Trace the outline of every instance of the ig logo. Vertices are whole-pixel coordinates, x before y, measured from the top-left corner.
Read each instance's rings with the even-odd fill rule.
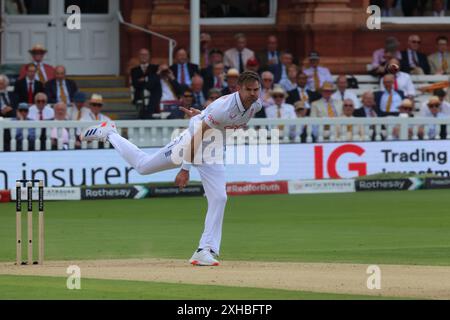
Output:
[[[370,275],[367,280],[367,288],[370,290],[376,289],[379,290],[381,289],[381,269],[376,265],[371,265],[367,268],[366,273]]]
[[[72,5],[67,8],[66,12],[67,14],[71,14],[67,19],[67,28],[70,30],[80,30],[81,28],[81,10],[79,6],[75,5]]]
[[[66,283],[67,289],[72,290],[77,289],[75,290],[80,290],[81,288],[81,271],[79,267],[75,265],[72,265],[67,268],[66,273],[70,275],[69,276]]]
[[[367,28],[370,30],[381,29],[381,11],[380,7],[375,5],[371,5],[366,9],[367,14],[370,14],[366,22]]]

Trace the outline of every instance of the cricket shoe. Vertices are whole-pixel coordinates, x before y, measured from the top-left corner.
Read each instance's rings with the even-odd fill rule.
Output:
[[[117,133],[116,125],[113,121],[109,121],[107,122],[102,122],[101,124],[89,127],[90,128],[85,129],[81,135],[80,140],[89,142],[98,140],[96,141],[106,142],[108,135],[112,133]]]
[[[206,249],[198,249],[193,255],[190,260],[189,259],[190,264],[197,266],[219,266],[219,261],[215,259],[212,253],[209,249],[205,248]]]

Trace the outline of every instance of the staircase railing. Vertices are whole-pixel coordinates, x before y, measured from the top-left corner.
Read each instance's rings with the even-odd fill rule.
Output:
[[[173,51],[177,44],[176,40],[156,32],[150,30],[131,23],[124,21],[121,11],[117,11],[117,15],[120,23],[126,26],[143,32],[157,37],[165,40],[169,42],[169,65],[172,65],[173,61]]]

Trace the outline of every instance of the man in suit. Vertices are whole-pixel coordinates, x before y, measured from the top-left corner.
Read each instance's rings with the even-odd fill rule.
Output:
[[[216,62],[212,67],[212,73],[211,75],[207,74],[205,75],[204,80],[204,93],[208,93],[211,88],[216,88],[220,90],[220,91],[224,89],[227,85],[225,81],[224,65],[223,62]]]
[[[45,85],[45,90],[48,97],[49,103],[53,103],[51,104],[62,102],[69,106],[73,102],[75,93],[79,90],[74,80],[66,79],[66,70],[64,66],[60,65],[55,67],[55,79],[48,81]]]
[[[286,102],[293,105],[299,101],[304,101],[305,107],[310,111],[310,104],[315,101],[319,100],[321,97],[320,93],[313,91],[309,90],[307,86],[308,76],[300,70],[297,75],[297,88],[293,90],[288,92],[289,96]]]
[[[375,99],[373,92],[369,91],[365,91],[367,92],[364,92],[361,98],[362,102],[361,106],[359,109],[355,109],[354,114],[353,112],[354,117],[378,117],[379,115],[379,110],[376,106]]]
[[[55,72],[54,68],[50,65],[43,63],[44,56],[47,52],[44,46],[40,44],[35,44],[29,52],[32,57],[32,63],[36,66],[36,70],[35,79],[44,84],[48,81],[53,79],[55,76]],[[25,78],[27,71],[27,65],[23,65],[20,71],[19,79]]]
[[[321,89],[322,98],[316,101],[311,104],[311,117],[316,117],[320,118],[325,117],[340,117],[342,114],[343,103],[339,100],[333,100],[332,95],[335,90],[335,85],[331,82],[324,82],[324,83]]]
[[[203,78],[199,75],[195,75],[192,79],[192,81],[191,88],[194,99],[192,106],[197,109],[202,110],[207,99],[207,92],[204,88],[204,82]]]
[[[40,92],[44,92],[44,88],[43,84],[39,81],[35,79],[36,74],[37,70],[35,64],[31,63],[26,66],[26,77],[20,80],[16,81],[15,86],[14,92],[18,99],[18,103],[25,102],[31,105],[34,103],[34,99],[36,94]]]
[[[280,53],[278,50],[278,40],[276,36],[274,35],[269,35],[267,39],[267,45],[266,50],[262,51],[257,54],[257,58],[260,63],[261,69],[259,70],[264,71],[269,70],[269,66],[277,64],[280,62]]]
[[[402,72],[413,74],[430,74],[430,67],[428,61],[427,56],[419,51],[421,40],[419,36],[414,34],[409,36],[408,41],[408,49],[401,52],[401,63],[400,67]]]
[[[165,64],[161,64],[158,68],[157,73],[149,75],[149,80],[145,87],[150,93],[150,102],[143,115],[143,118],[150,119],[154,116],[152,115],[160,112],[160,104],[173,105],[178,104],[178,98],[181,93],[186,87],[179,84],[174,74],[170,68]]]
[[[188,60],[188,55],[187,51],[183,48],[179,48],[175,54],[175,62],[170,68],[175,76],[178,83],[185,86],[189,87],[191,84],[191,80],[194,75],[199,74],[199,68],[197,64],[189,63]]]
[[[445,36],[439,36],[436,40],[438,51],[428,56],[428,59],[431,71],[431,74],[439,74],[437,75],[446,74],[450,74],[450,54],[448,50],[448,38]]]
[[[384,91],[376,91],[374,94],[377,111],[380,116],[397,116],[399,111],[399,107],[402,101],[405,97],[403,91],[394,89],[394,83],[395,79],[393,74],[387,74],[383,77],[383,81]]]
[[[224,59],[225,67],[237,69],[240,74],[244,72],[247,61],[254,56],[254,52],[246,47],[247,43],[246,37],[243,33],[239,33],[234,36],[235,42],[235,47],[230,49],[225,52]]]
[[[145,86],[148,81],[148,78],[150,74],[156,73],[158,69],[158,65],[150,64],[150,53],[148,49],[142,48],[139,52],[139,65],[130,70],[130,74],[132,85],[134,89],[134,98],[133,103],[137,104],[139,102],[144,102],[144,90]]]
[[[291,53],[287,52],[283,52],[280,56],[280,63],[276,64],[272,64],[269,68],[269,72],[270,70],[274,75],[274,82],[277,83],[285,79],[288,79],[287,69],[293,62],[293,56]]]
[[[205,68],[201,69],[200,73],[202,77],[206,80],[206,78],[211,77],[213,77],[213,65],[216,63],[223,63],[223,58],[224,56],[222,51],[216,48],[214,48],[210,50],[209,55],[209,65]]]
[[[355,117],[361,118],[362,117],[373,118],[381,116],[380,110],[376,107],[375,98],[373,92],[369,91],[365,91],[361,97],[362,101],[361,108],[354,110],[353,115]],[[373,130],[372,131],[371,139],[374,141],[376,137],[376,127],[373,125],[368,127],[362,126],[363,130],[362,134],[369,136],[369,130]]]
[[[13,92],[8,92],[7,89],[9,85],[9,80],[7,76],[2,74],[0,77],[0,117],[9,118],[14,118],[16,115],[16,109],[18,104],[16,96]]]

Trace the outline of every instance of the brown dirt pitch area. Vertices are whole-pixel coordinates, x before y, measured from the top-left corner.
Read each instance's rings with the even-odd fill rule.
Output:
[[[186,260],[163,259],[131,259],[125,260],[65,261],[46,262],[43,266],[16,266],[12,263],[0,263],[0,275],[23,275],[67,277],[66,270],[69,265],[76,265],[81,267],[81,278],[146,281],[193,284],[282,289],[327,293],[335,293],[392,297],[431,299],[450,299],[450,267],[442,266],[379,265],[381,272],[381,289],[367,289],[367,281],[370,275],[366,273],[369,265],[365,264],[271,262],[243,261],[223,261],[219,267],[196,267],[189,265]]]

